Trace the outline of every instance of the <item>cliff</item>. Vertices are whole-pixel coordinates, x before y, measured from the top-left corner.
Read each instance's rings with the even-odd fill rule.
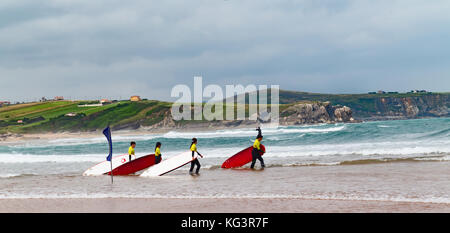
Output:
[[[280,113],[280,125],[297,125],[306,124],[327,123],[350,122],[356,122],[352,116],[352,111],[349,107],[343,106],[334,106],[329,103],[331,102],[318,102],[314,103],[301,103],[295,104],[289,107]]]
[[[421,117],[446,117],[450,116],[450,95],[444,95],[433,94],[429,95],[410,97],[382,97],[375,100],[375,110],[372,114],[361,112],[360,115],[370,119],[390,118],[395,119],[420,118]]]
[[[328,102],[309,102],[307,103],[297,103],[286,106],[280,112],[280,116],[279,121],[280,125],[298,125],[307,124],[352,122],[357,122],[352,116],[352,111],[349,107],[337,105],[332,105]],[[172,119],[169,109],[164,114],[164,119],[156,124],[149,126],[142,126],[148,130],[155,129],[194,129],[217,128],[244,127],[249,127],[256,126],[260,123],[271,123],[269,122],[265,122],[258,118],[258,121],[250,120],[234,120],[212,121],[175,121]]]
[[[411,93],[359,94],[320,94],[300,92],[284,91],[280,91],[280,103],[285,104],[294,103],[298,101],[328,101],[334,105],[348,106],[352,110],[354,118],[358,120],[375,120],[398,119],[408,119],[428,117],[450,117],[450,93]]]

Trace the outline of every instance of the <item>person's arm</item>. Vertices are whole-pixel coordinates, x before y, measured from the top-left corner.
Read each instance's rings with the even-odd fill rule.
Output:
[[[196,150],[194,151],[192,151],[192,158],[194,158],[194,154],[196,153],[202,158],[204,157]]]

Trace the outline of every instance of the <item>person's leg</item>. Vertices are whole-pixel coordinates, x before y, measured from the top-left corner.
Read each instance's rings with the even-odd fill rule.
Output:
[[[257,158],[255,151],[256,150],[252,150],[252,162],[250,168],[253,169],[256,162],[256,158]]]
[[[197,166],[196,172],[198,175],[201,166],[198,160],[199,159],[194,160],[197,162],[195,162]]]
[[[129,155],[129,161],[131,161],[131,155]]]
[[[195,160],[192,160],[191,163],[191,167],[189,171],[189,173],[192,173],[195,165]],[[192,158],[194,158],[194,153],[196,152],[192,151]]]
[[[265,168],[263,167],[265,167],[264,161],[261,155],[259,155],[258,158],[259,162],[260,160],[261,167]]]
[[[189,171],[191,173],[192,173],[195,165],[195,160],[191,161],[191,167]]]

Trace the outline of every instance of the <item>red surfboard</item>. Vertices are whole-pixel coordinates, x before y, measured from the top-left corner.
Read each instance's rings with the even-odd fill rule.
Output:
[[[155,164],[155,156],[154,154],[150,154],[136,159],[122,165],[114,169],[113,170],[112,172],[114,176],[121,175],[127,175],[135,173],[139,171],[147,168]],[[111,175],[111,171],[106,174]]]
[[[221,167],[224,168],[233,168],[240,167],[252,161],[252,154],[253,146],[251,146],[247,148],[234,155],[228,159],[223,163]],[[262,155],[266,152],[265,148],[261,143],[260,147],[263,152],[260,154]]]

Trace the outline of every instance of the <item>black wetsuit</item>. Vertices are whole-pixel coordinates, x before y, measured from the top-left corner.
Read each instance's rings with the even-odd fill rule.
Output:
[[[157,156],[155,156],[155,164],[157,164],[161,162],[161,155]]]
[[[190,173],[192,173],[195,165],[197,165],[196,173],[198,174],[201,166],[197,158],[195,159],[192,161],[191,160],[191,164]],[[194,157],[194,155],[195,151],[192,151],[192,157]]]
[[[253,148],[252,153],[252,159],[251,168],[253,169],[257,159],[258,160],[259,160],[261,164],[261,167],[265,167],[264,161],[261,155],[261,151],[256,148]]]
[[[255,147],[255,144],[254,145],[252,152],[252,159],[251,168],[253,169],[257,159],[258,160],[259,160],[261,164],[261,167],[265,167],[264,161],[261,155],[262,151]],[[259,142],[258,138],[262,138],[262,133],[260,127],[257,128],[258,133],[257,138],[256,140],[258,140]],[[257,142],[255,140],[255,143]]]

